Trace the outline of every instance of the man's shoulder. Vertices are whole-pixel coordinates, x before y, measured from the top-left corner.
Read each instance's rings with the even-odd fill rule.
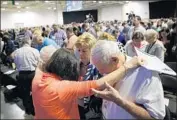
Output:
[[[147,82],[147,81],[151,82],[155,80],[156,78],[156,80],[160,80],[159,73],[155,71],[149,70],[142,66],[137,68],[132,69],[127,72],[127,75],[131,76],[132,75],[136,76],[137,80],[139,78],[143,80],[145,81],[143,82]]]

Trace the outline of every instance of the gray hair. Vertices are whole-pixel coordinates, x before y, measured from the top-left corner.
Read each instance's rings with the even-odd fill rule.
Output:
[[[43,47],[40,51],[40,55],[39,68],[43,71],[45,71],[44,67],[45,69],[45,65],[49,59],[50,59],[53,54],[57,49],[58,48],[53,47],[55,46],[50,45],[48,46]]]
[[[91,62],[95,61],[93,62],[95,63],[100,62],[104,64],[109,64],[112,57],[115,56],[116,56],[121,53],[121,51],[118,46],[116,42],[112,41],[104,40],[99,40],[92,49],[91,52]]]
[[[30,37],[24,37],[24,39],[22,39],[22,45],[23,45],[27,44],[31,46],[31,41]]]

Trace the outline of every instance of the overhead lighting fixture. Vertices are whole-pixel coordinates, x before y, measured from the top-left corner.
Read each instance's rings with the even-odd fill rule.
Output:
[[[1,3],[4,5],[9,4],[6,2],[8,1],[5,1]]]
[[[129,1],[126,1],[127,4]]]
[[[45,1],[45,3],[49,3],[49,1]]]
[[[30,11],[25,11],[28,12]]]
[[[99,1],[100,5],[102,2],[103,1]]]
[[[22,8],[20,7],[22,6],[17,6],[18,9]]]
[[[19,5],[19,3],[17,2],[15,2],[15,5]]]
[[[20,12],[22,11],[17,11]]]
[[[5,8],[1,8],[2,11],[7,10]]]
[[[95,3],[96,3],[96,1],[92,1]]]
[[[48,7],[49,11],[51,8],[52,7]]]
[[[29,9],[29,7],[26,7],[26,9]]]
[[[56,10],[56,8],[52,8],[55,10]]]

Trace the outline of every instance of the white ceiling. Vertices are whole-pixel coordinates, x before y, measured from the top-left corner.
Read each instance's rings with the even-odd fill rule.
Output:
[[[16,5],[12,5],[12,1],[1,1],[1,11],[21,11],[26,10],[28,11],[38,9],[43,10],[41,9],[56,10],[58,8],[62,9],[63,10],[64,10],[66,3],[66,1],[36,1],[38,0],[32,1],[31,0],[17,1],[15,0]],[[93,9],[97,9],[97,8],[113,4],[117,4],[119,5],[124,4],[127,2],[125,1],[100,1],[96,0],[98,1],[83,1],[83,10]]]

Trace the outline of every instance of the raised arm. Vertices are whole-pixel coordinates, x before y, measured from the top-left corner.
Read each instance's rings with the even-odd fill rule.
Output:
[[[120,66],[119,69],[118,69],[111,73],[95,81],[88,81],[76,82],[66,81],[58,87],[62,87],[65,92],[63,92],[63,95],[65,95],[69,94],[70,97],[73,98],[83,97],[92,95],[91,88],[99,89],[101,90],[105,88],[105,82],[109,83],[111,85],[115,84],[115,83],[123,78],[126,73],[127,70],[132,68],[137,67],[142,64],[144,63],[141,58],[135,57],[133,59],[128,62],[124,65]],[[60,90],[60,94],[61,96],[61,92]]]

